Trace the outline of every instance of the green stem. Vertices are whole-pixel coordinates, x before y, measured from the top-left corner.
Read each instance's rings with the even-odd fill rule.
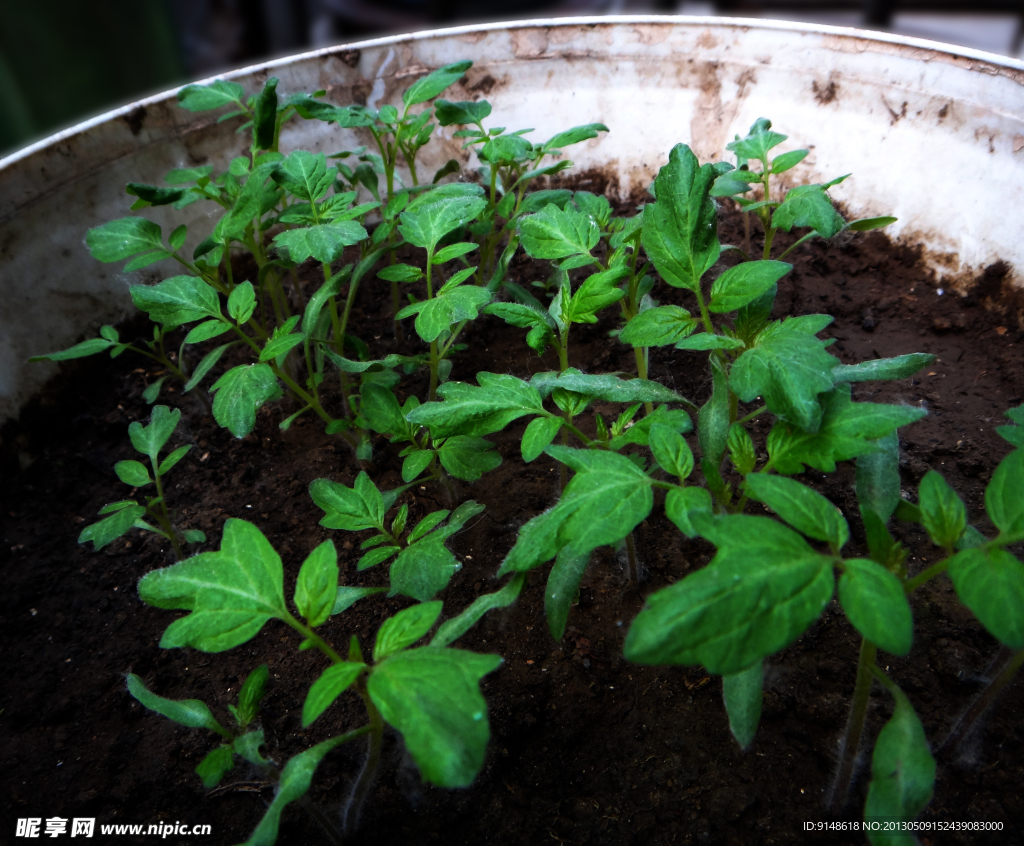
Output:
[[[994,679],[981,691],[964,714],[956,722],[939,748],[955,749],[959,744],[971,731],[977,721],[993,702],[1002,689],[1014,678],[1024,661],[1024,650],[1014,652],[1004,645],[997,656],[996,663],[1001,669]]]
[[[626,537],[626,546],[628,559],[629,579],[633,584],[639,591],[639,575],[634,540],[632,531]]]
[[[371,699],[364,680],[360,678],[357,689],[364,702],[369,718],[369,749],[366,761],[353,789],[351,796],[343,812],[343,827],[346,834],[352,834],[357,828],[361,811],[374,781],[380,760],[384,727],[383,718]]]
[[[948,566],[949,558],[945,558],[923,571],[913,578],[908,580],[904,584],[905,594],[909,594],[914,590],[921,585],[944,572]]]
[[[872,681],[872,671],[877,653],[877,646],[863,638],[860,652],[853,700],[844,738],[841,745],[839,769],[830,796],[829,806],[840,810],[845,806],[866,717]]]
[[[767,410],[767,406],[763,406],[758,409],[735,421],[736,422],[742,424],[746,423],[755,418]]]
[[[177,560],[181,560],[185,557],[182,549],[170,520],[160,474],[158,470],[158,462],[151,457],[155,484],[160,503],[160,514],[155,515],[161,526],[167,534],[175,553]]]

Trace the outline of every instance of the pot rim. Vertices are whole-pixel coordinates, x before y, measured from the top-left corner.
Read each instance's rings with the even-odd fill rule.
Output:
[[[888,44],[911,51],[925,50],[985,63],[1024,73],[1024,61],[984,51],[926,39],[852,27],[767,19],[717,16],[663,15],[639,14],[542,18],[471,24],[403,33],[330,46],[293,54],[241,67],[158,92],[87,119],[44,137],[0,159],[0,172],[40,151],[104,123],[124,116],[137,109],[170,99],[188,85],[207,84],[219,79],[231,79],[349,50],[373,48],[411,41],[419,41],[492,31],[544,27],[638,24],[670,24],[679,26],[757,29],[797,33],[829,35]]]

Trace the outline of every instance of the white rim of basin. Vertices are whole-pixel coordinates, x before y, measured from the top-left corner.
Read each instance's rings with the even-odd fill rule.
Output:
[[[234,80],[251,92],[275,74],[284,93],[322,88],[345,103],[358,94],[371,105],[397,100],[410,79],[444,63],[471,58],[475,63],[463,84],[447,92],[451,99],[487,98],[494,106],[491,123],[536,128],[535,140],[580,123],[603,121],[612,132],[570,149],[569,156],[599,189],[639,197],[677,142],[689,143],[702,161],[728,159],[725,144],[763,115],[790,138],[780,150],[808,147],[812,153],[792,172],[796,180],[822,181],[850,171],[853,176],[830,192],[855,216],[891,214],[899,218],[889,234],[924,247],[926,258],[947,287],[962,287],[986,267],[1003,260],[1009,284],[1024,288],[1024,243],[1012,211],[1024,198],[1024,62],[966,48],[843,27],[733,18],[642,15],[533,20],[456,27],[374,39],[276,59],[213,77]],[[128,283],[155,280],[177,272],[170,261],[133,274],[91,260],[83,242],[87,229],[129,213],[123,186],[127,181],[160,182],[167,169],[209,162],[224,166],[247,145],[207,113],[190,113],[177,107],[177,88],[139,100],[66,129],[0,160],[0,263],[4,308],[0,310],[0,422],[17,415],[20,408],[56,369],[53,364],[27,364],[29,356],[67,347],[105,322],[115,322],[131,312]],[[362,143],[355,131],[339,131],[319,122],[292,122],[282,132],[281,149],[339,150]],[[180,212],[148,208],[144,214],[165,227],[190,223],[189,247],[201,240],[209,212],[194,205]],[[425,149],[424,172],[450,158],[467,158],[449,130],[441,130],[441,141]]]

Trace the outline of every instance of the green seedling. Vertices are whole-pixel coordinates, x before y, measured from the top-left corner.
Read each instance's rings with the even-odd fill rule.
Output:
[[[356,828],[360,811],[378,767],[385,724],[398,731],[425,781],[441,787],[465,787],[473,781],[483,764],[489,733],[486,703],[479,689],[480,679],[500,666],[500,657],[450,648],[448,644],[481,616],[480,601],[450,623],[444,642],[416,646],[439,619],[442,602],[422,602],[392,615],[379,628],[370,658],[364,655],[354,635],[344,656],[323,637],[324,629],[356,601],[386,589],[340,586],[336,550],[329,539],[312,551],[300,568],[292,600],[297,617],[285,602],[283,563],[262,533],[250,522],[228,519],[219,551],[200,554],[173,566],[149,573],[139,582],[139,597],[152,606],[191,612],[170,624],[159,643],[164,648],[190,647],[215,654],[249,642],[273,619],[300,635],[299,650],[317,650],[329,663],[310,687],[301,712],[303,727],[313,724],[347,691],[354,691],[365,704],[367,722],[295,755],[282,768],[261,753],[264,730],[252,727],[267,680],[266,667],[256,669],[243,686],[237,705],[228,706],[239,731],[227,730],[199,700],[173,701],[149,692],[137,676],[129,676],[129,692],[146,707],[190,728],[205,728],[222,740],[196,768],[206,788],[215,787],[240,757],[277,782],[276,796],[246,844],[253,846],[275,843],[284,806],[304,798],[320,760],[335,747],[365,736],[369,739],[369,758],[347,799],[342,831],[309,802],[307,806],[337,842]],[[491,600],[493,608],[506,599]]]
[[[156,496],[146,498],[145,506],[132,499],[107,504],[98,512],[106,518],[85,528],[79,536],[79,543],[92,542],[96,552],[134,528],[152,532],[170,541],[178,560],[183,557],[183,543],[201,543],[206,541],[204,533],[198,530],[179,530],[173,525],[165,497],[163,478],[191,449],[190,444],[179,447],[160,460],[159,455],[173,434],[181,416],[181,412],[160,405],[154,407],[149,426],[134,421],[129,427],[129,435],[134,449],[149,459],[150,469],[137,460],[124,460],[116,463],[114,469],[120,480],[135,489],[155,485]],[[146,518],[153,520],[157,525],[152,525]]]

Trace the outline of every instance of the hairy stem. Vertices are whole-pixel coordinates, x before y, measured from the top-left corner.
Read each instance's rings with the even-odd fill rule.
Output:
[[[971,731],[979,719],[1006,685],[1015,677],[1024,661],[1024,650],[1013,652],[1010,648],[1003,646],[998,654],[994,664],[1000,670],[989,684],[980,692],[965,712],[954,724],[948,735],[939,748],[954,750]]]
[[[872,680],[872,669],[877,653],[876,645],[864,638],[861,646],[854,695],[844,737],[841,744],[839,767],[827,803],[831,808],[842,809],[845,805],[855,765],[868,707]]]
[[[363,699],[369,718],[369,747],[367,759],[353,789],[350,799],[343,812],[343,826],[345,834],[351,834],[357,829],[361,811],[375,778],[381,755],[384,724],[381,714],[372,701],[367,691],[365,681],[360,679],[358,691]]]

